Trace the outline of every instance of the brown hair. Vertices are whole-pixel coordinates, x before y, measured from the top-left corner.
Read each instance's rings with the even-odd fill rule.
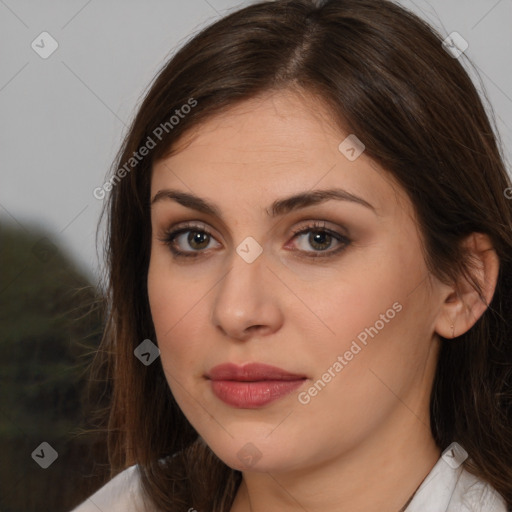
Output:
[[[381,0],[281,0],[256,3],[230,14],[198,33],[167,62],[148,90],[119,153],[115,169],[121,169],[150,138],[157,143],[125,176],[115,181],[106,207],[109,215],[106,251],[108,263],[108,320],[97,363],[108,370],[112,393],[108,425],[111,474],[137,462],[144,487],[154,506],[162,510],[229,511],[242,474],[226,466],[200,439],[173,399],[160,362],[145,367],[133,355],[134,348],[147,338],[155,340],[146,287],[151,235],[149,198],[152,163],[171,153],[176,142],[186,131],[233,105],[272,90],[294,89],[311,93],[327,105],[340,128],[364,141],[367,155],[394,176],[412,200],[425,243],[425,260],[430,271],[444,282],[453,283],[463,275],[471,279],[470,262],[461,241],[473,232],[488,233],[500,261],[499,280],[489,307],[473,327],[454,341],[443,341],[431,397],[431,430],[440,449],[457,440],[469,453],[465,468],[493,485],[512,505],[512,204],[503,193],[512,184],[505,170],[496,127],[493,131],[477,91],[462,64],[442,47],[442,37],[421,19],[393,3]],[[168,119],[179,108],[194,101],[196,105],[171,126]],[[164,126],[160,139],[155,141],[155,128]]]

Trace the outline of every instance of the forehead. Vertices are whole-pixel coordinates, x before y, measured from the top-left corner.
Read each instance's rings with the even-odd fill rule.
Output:
[[[174,146],[172,155],[156,162],[153,167],[151,186],[152,197],[163,188],[178,188],[206,197],[219,204],[250,204],[256,207],[264,207],[273,199],[319,188],[341,187],[349,192],[363,197],[372,204],[380,215],[391,214],[399,201],[401,208],[408,206],[405,194],[389,173],[377,166],[364,152],[352,162],[338,148],[349,134],[343,131],[334,123],[327,106],[314,97],[302,95],[287,91],[269,93],[236,105],[189,130]]]
[[[328,149],[331,156],[337,152],[337,143],[334,148],[331,144],[343,135],[334,125],[325,106],[312,96],[286,90],[285,91],[269,92],[235,105],[223,112],[217,114],[191,129],[173,145],[173,154],[198,159],[204,159],[206,151],[210,155],[208,159],[212,163],[218,158],[226,162],[231,157],[244,163],[257,162],[278,167],[281,163],[286,165],[296,160],[310,163],[319,157],[318,152]],[[182,158],[173,158],[174,163]]]

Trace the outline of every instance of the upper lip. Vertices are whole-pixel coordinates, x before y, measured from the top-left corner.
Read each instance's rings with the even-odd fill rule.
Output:
[[[226,363],[213,367],[205,376],[212,380],[252,381],[279,380],[287,381],[294,380],[305,379],[307,376],[292,373],[277,367],[260,363],[249,363],[241,366],[231,363]]]

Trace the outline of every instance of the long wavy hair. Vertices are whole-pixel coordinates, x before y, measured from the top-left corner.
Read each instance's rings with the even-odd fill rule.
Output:
[[[229,512],[242,475],[223,463],[202,440],[176,404],[159,361],[146,367],[134,357],[134,349],[145,339],[156,339],[148,301],[147,280],[151,234],[150,211],[150,184],[153,162],[173,153],[176,141],[188,130],[232,106],[266,92],[281,90],[306,91],[328,106],[332,119],[344,133],[355,133],[366,146],[365,153],[395,178],[411,198],[424,241],[424,257],[429,271],[445,283],[455,283],[463,276],[470,280],[484,301],[462,241],[474,231],[489,235],[501,263],[497,284],[491,303],[473,327],[455,340],[442,340],[430,405],[432,435],[441,450],[456,440],[470,453],[464,468],[493,485],[512,506],[512,201],[506,197],[512,184],[505,168],[503,152],[492,112],[488,116],[478,92],[460,61],[470,62],[465,55],[455,58],[441,45],[444,37],[415,15],[387,0],[280,0],[255,3],[223,17],[190,39],[162,68],[146,92],[114,164],[104,212],[108,215],[106,245],[106,329],[93,367],[106,373],[111,399],[106,427],[112,476],[130,465],[138,464],[144,493],[154,509]],[[169,118],[180,110],[179,122]],[[139,149],[152,146],[147,153]]]

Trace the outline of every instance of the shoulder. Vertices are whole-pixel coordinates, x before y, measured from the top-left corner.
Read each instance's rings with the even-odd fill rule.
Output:
[[[491,485],[465,470],[462,463],[468,455],[458,444],[452,443],[443,453],[438,461],[419,487],[413,499],[407,508],[405,512],[432,512],[436,511],[457,512],[508,512],[505,500]]]
[[[144,506],[142,498],[139,473],[136,464],[124,470],[111,480],[72,511],[70,512],[99,512],[97,510],[113,512],[149,512]]]

